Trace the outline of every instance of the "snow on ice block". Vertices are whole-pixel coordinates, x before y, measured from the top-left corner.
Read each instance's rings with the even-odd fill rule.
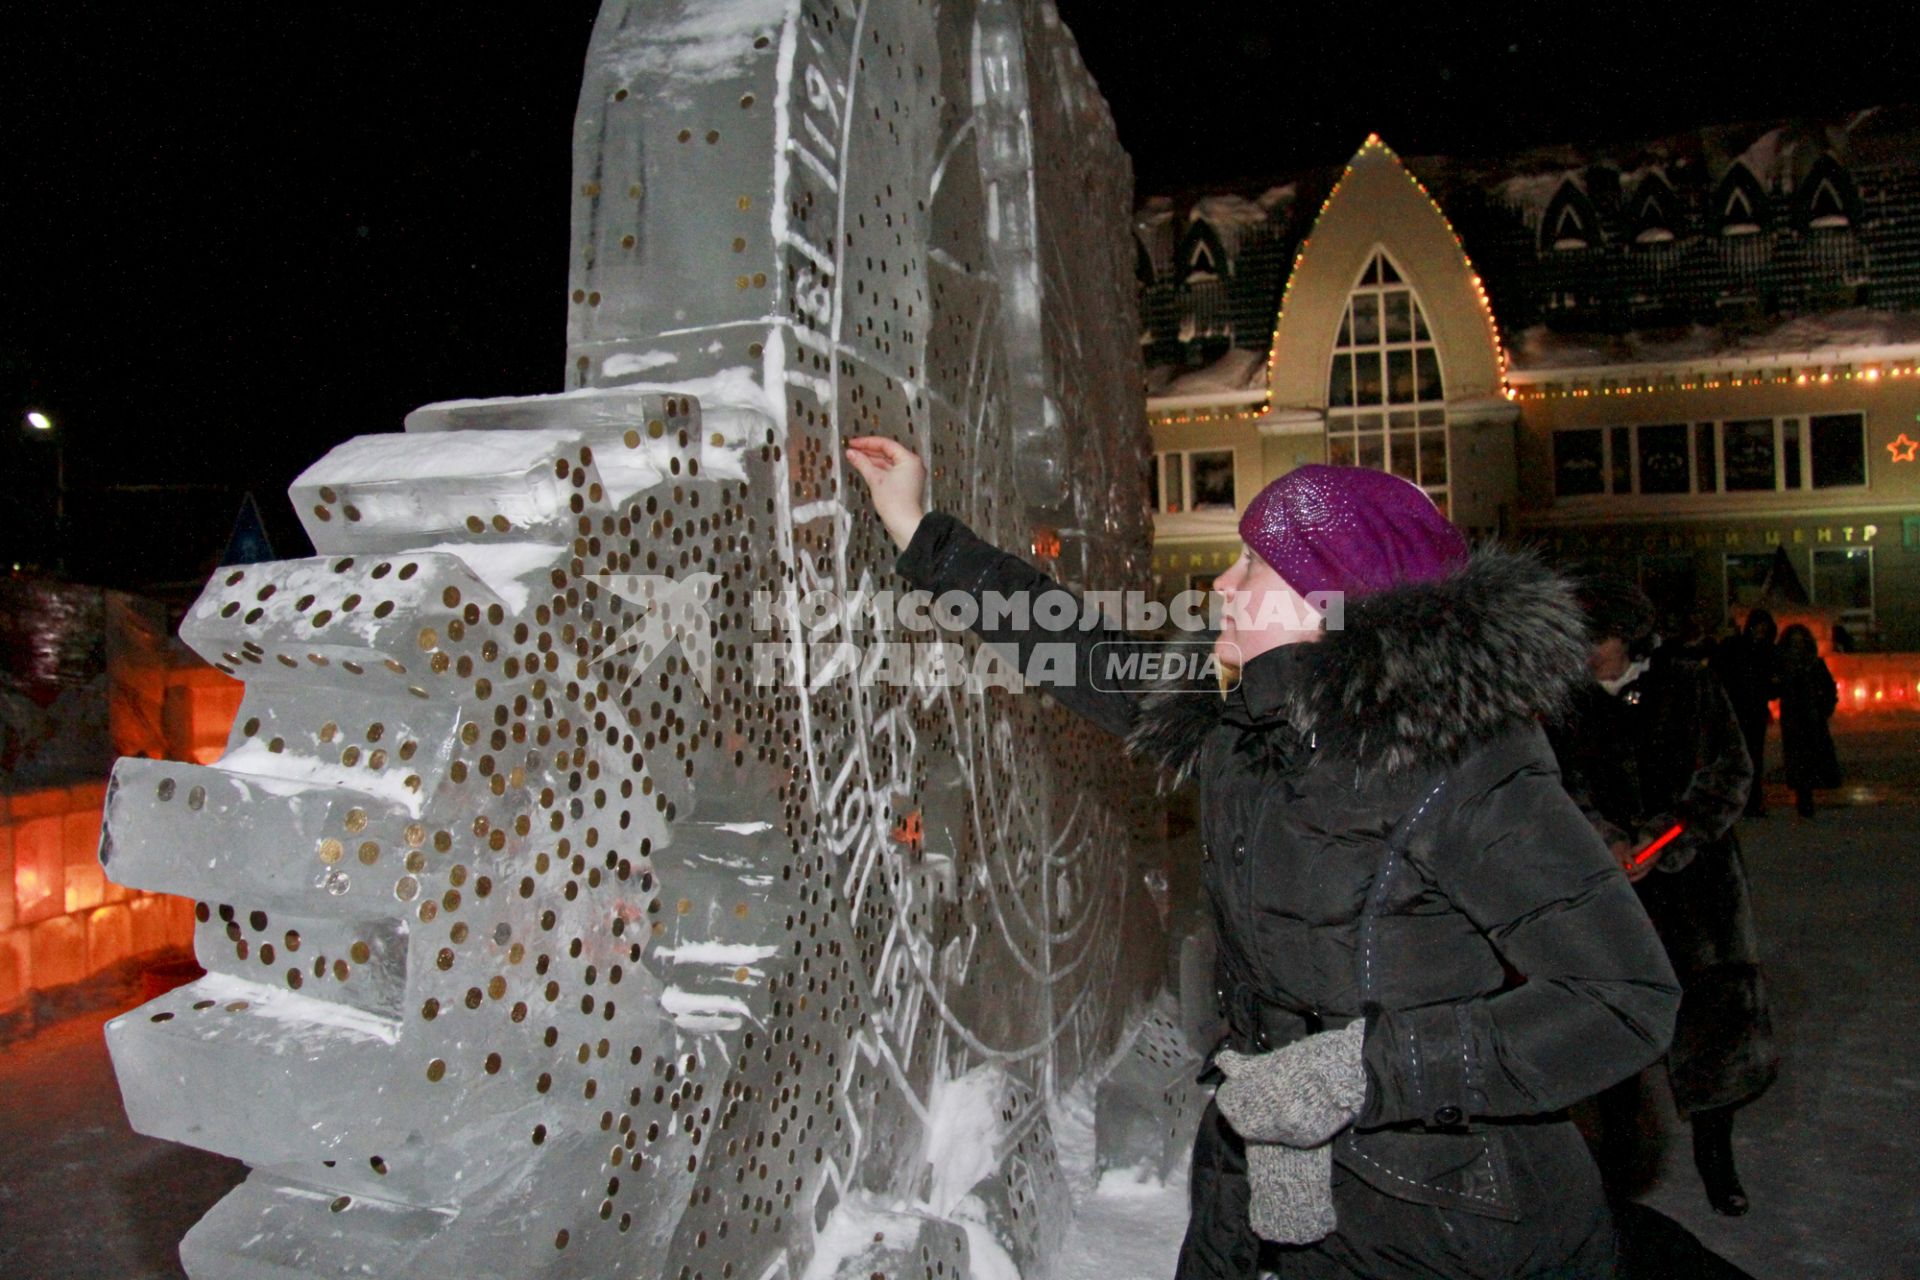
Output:
[[[107,804],[108,821],[100,855],[109,874],[122,885],[221,902],[241,901],[271,911],[324,916],[364,901],[360,915],[383,916],[393,914],[392,881],[404,852],[353,838],[371,826],[399,827],[420,813],[418,797],[397,779],[339,777],[307,762],[300,773],[251,773],[237,766],[301,764],[303,757],[263,751],[229,753],[236,766],[203,766],[128,758],[117,762]],[[375,893],[374,880],[386,880],[384,896]],[[196,851],[190,859],[177,855],[183,847]]]
[[[967,1226],[972,1252],[982,1259],[996,1250],[1003,1254],[1014,1275],[1038,1275],[1046,1273],[1050,1259],[1057,1258],[1074,1209],[1059,1165],[1051,1125],[1040,1096],[1017,1083],[1008,1101],[1010,1113],[1019,1118],[1031,1117],[1020,1129],[1017,1141],[997,1145],[998,1167],[978,1182],[949,1214]],[[983,1264],[981,1274],[994,1273]]]
[[[107,1039],[132,1127],[140,1133],[202,1147],[261,1166],[331,1159],[350,1133],[359,1145],[378,1140],[380,1106],[362,1088],[366,1078],[384,1077],[400,1032],[398,1020],[223,974],[210,974],[107,1023]],[[404,1146],[404,1132],[385,1135],[394,1151]],[[214,1091],[195,1087],[210,1079],[224,1082]]]
[[[808,1276],[825,1276],[837,1280],[867,1280],[876,1275],[891,1280],[958,1280],[963,1277],[994,1274],[972,1268],[967,1231],[958,1224],[933,1217],[881,1207],[864,1197],[840,1202],[817,1237],[813,1264],[805,1271]]]
[[[386,557],[326,557],[274,562],[231,569],[213,578],[181,625],[181,637],[215,668],[251,683],[262,681],[354,688],[373,687],[425,698],[437,686],[451,685],[450,660],[440,655],[442,629],[472,607],[489,616],[521,611],[546,580],[559,549],[541,544],[499,543],[485,547],[445,546]]]
[[[1164,1181],[1189,1153],[1198,1121],[1210,1094],[1196,1080],[1202,1061],[1188,1044],[1164,999],[1161,1007],[1146,1017],[1129,1052],[1100,1084],[1096,1093],[1096,1167],[1101,1173],[1113,1169],[1141,1169]]]
[[[693,396],[656,389],[599,388],[562,394],[471,399],[433,403],[413,410],[404,421],[408,433],[452,433],[464,430],[569,431],[607,438],[634,428],[655,437],[684,428],[700,429],[702,404]]]
[[[626,503],[635,493],[666,481],[745,479],[745,450],[772,444],[778,434],[766,413],[765,394],[738,370],[729,374],[668,386],[592,388],[552,395],[454,401],[422,406],[406,418],[408,432],[444,433],[467,428],[573,430],[592,446],[594,464],[613,504]]]
[[[361,436],[340,445],[296,479],[289,494],[316,548],[325,553],[384,553],[439,543],[462,545],[508,541],[562,547],[569,541],[581,501],[593,501],[601,486],[593,465],[594,446],[579,431],[541,429],[516,432],[459,431]]]
[[[392,1203],[373,1197],[347,1195],[291,1184],[257,1171],[224,1198],[187,1235],[180,1244],[181,1262],[194,1280],[311,1280],[316,1276],[445,1276],[432,1249],[455,1217],[451,1211]],[[491,1280],[502,1273],[464,1259],[458,1271],[463,1280]]]
[[[750,1023],[765,1026],[771,1002],[769,973],[784,969],[781,944],[787,936],[784,903],[775,910],[777,871],[787,853],[786,836],[768,822],[707,823],[684,821],[675,825],[671,844],[653,851],[653,865],[667,909],[664,936],[648,953],[667,988],[661,994],[661,1006],[683,1032],[732,1031]]]

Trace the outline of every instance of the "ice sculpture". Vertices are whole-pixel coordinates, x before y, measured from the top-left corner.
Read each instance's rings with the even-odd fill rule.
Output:
[[[840,439],[898,432],[932,460],[935,502],[1088,587],[1146,583],[1145,442],[1127,224],[1131,176],[1104,104],[1045,0],[607,0],[592,38],[577,128],[566,392],[424,407],[396,434],[355,438],[306,471],[291,492],[320,556],[223,572],[205,590],[182,634],[247,689],[227,754],[211,767],[126,759],[115,770],[101,855],[116,881],[197,897],[203,979],[113,1022],[108,1040],[135,1128],[243,1158],[254,1170],[182,1243],[191,1276],[669,1277],[1045,1275],[1065,1219],[1046,1102],[1104,1058],[1162,980],[1166,953],[1129,833],[1145,803],[1104,742],[1034,695],[929,683],[869,683],[819,640],[881,640],[859,613],[803,609],[800,593],[896,587],[884,534],[850,490]],[[755,645],[786,655],[778,685],[756,684]]]

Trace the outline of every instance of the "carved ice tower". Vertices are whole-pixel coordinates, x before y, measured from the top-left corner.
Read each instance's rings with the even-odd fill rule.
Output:
[[[932,502],[1078,585],[1118,590],[1146,585],[1145,437],[1129,236],[1130,172],[1106,109],[1051,5],[1040,0],[607,2],[596,23],[576,125],[566,391],[556,395],[432,405],[410,414],[405,432],[352,439],[305,472],[291,495],[320,555],[224,572],[207,586],[182,635],[247,689],[226,756],[209,767],[126,759],[114,774],[101,857],[118,882],[196,897],[204,978],[111,1023],[108,1041],[136,1129],[243,1158],[254,1171],[188,1235],[181,1252],[194,1278],[378,1276],[798,1278],[817,1257],[859,1274],[965,1276],[994,1252],[1043,1277],[1066,1219],[1047,1104],[1108,1057],[1160,984],[1166,948],[1132,836],[1145,806],[1115,747],[1038,696],[999,689],[873,684],[814,658],[819,642],[881,640],[855,616],[802,614],[793,593],[899,589],[891,548],[842,458],[841,440],[867,432],[907,439],[934,467]],[[755,645],[792,656],[779,684],[756,684]],[[992,1142],[962,1151],[940,1145],[971,1120]]]

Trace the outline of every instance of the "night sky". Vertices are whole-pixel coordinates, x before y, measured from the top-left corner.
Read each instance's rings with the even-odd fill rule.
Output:
[[[283,499],[293,474],[350,434],[397,429],[406,410],[437,398],[552,392],[562,381],[571,121],[596,0],[458,6],[407,0],[298,6],[217,0],[170,6],[14,0],[0,14],[0,47],[6,48],[0,374],[11,422],[33,407],[55,416],[66,439],[71,573],[118,586],[192,570],[197,547],[222,543],[243,490],[259,495],[282,556],[308,553]],[[1543,142],[1639,138],[1702,123],[1844,112],[1913,96],[1898,71],[1907,32],[1838,16],[1841,7],[1567,4],[1292,5],[1204,0],[1154,7],[1115,0],[1063,0],[1060,8],[1111,103],[1143,192],[1212,184],[1258,190],[1267,178],[1344,159],[1373,130],[1406,155],[1496,153]],[[52,453],[0,428],[0,561],[51,561]],[[1147,25],[1140,11],[1177,15]]]

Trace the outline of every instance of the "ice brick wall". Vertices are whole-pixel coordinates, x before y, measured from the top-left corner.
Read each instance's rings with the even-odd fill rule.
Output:
[[[22,1013],[32,994],[77,983],[132,957],[186,944],[191,935],[190,903],[174,897],[130,891],[106,878],[98,858],[104,783],[0,794],[0,1036],[16,1023],[30,1024],[30,1012]]]
[[[891,433],[930,458],[934,503],[1088,588],[1145,585],[1144,431],[1127,225],[1131,177],[1105,108],[1049,4],[1017,1],[609,3],[593,36],[577,124],[567,390],[557,395],[427,406],[400,433],[352,440],[302,475],[291,495],[320,555],[225,572],[208,586],[182,635],[247,689],[227,754],[209,767],[124,760],[112,781],[103,856],[116,879],[199,898],[197,947],[209,977],[115,1021],[109,1040],[135,1127],[244,1158],[255,1170],[182,1244],[192,1276],[736,1277],[1046,1275],[1068,1214],[1048,1122],[1050,1099],[1110,1056],[1166,969],[1161,923],[1145,884],[1150,801],[1116,748],[1036,694],[936,679],[937,650],[912,649],[906,679],[873,679],[860,660],[879,642],[914,640],[865,611],[803,604],[903,584],[839,446],[851,434]]]

